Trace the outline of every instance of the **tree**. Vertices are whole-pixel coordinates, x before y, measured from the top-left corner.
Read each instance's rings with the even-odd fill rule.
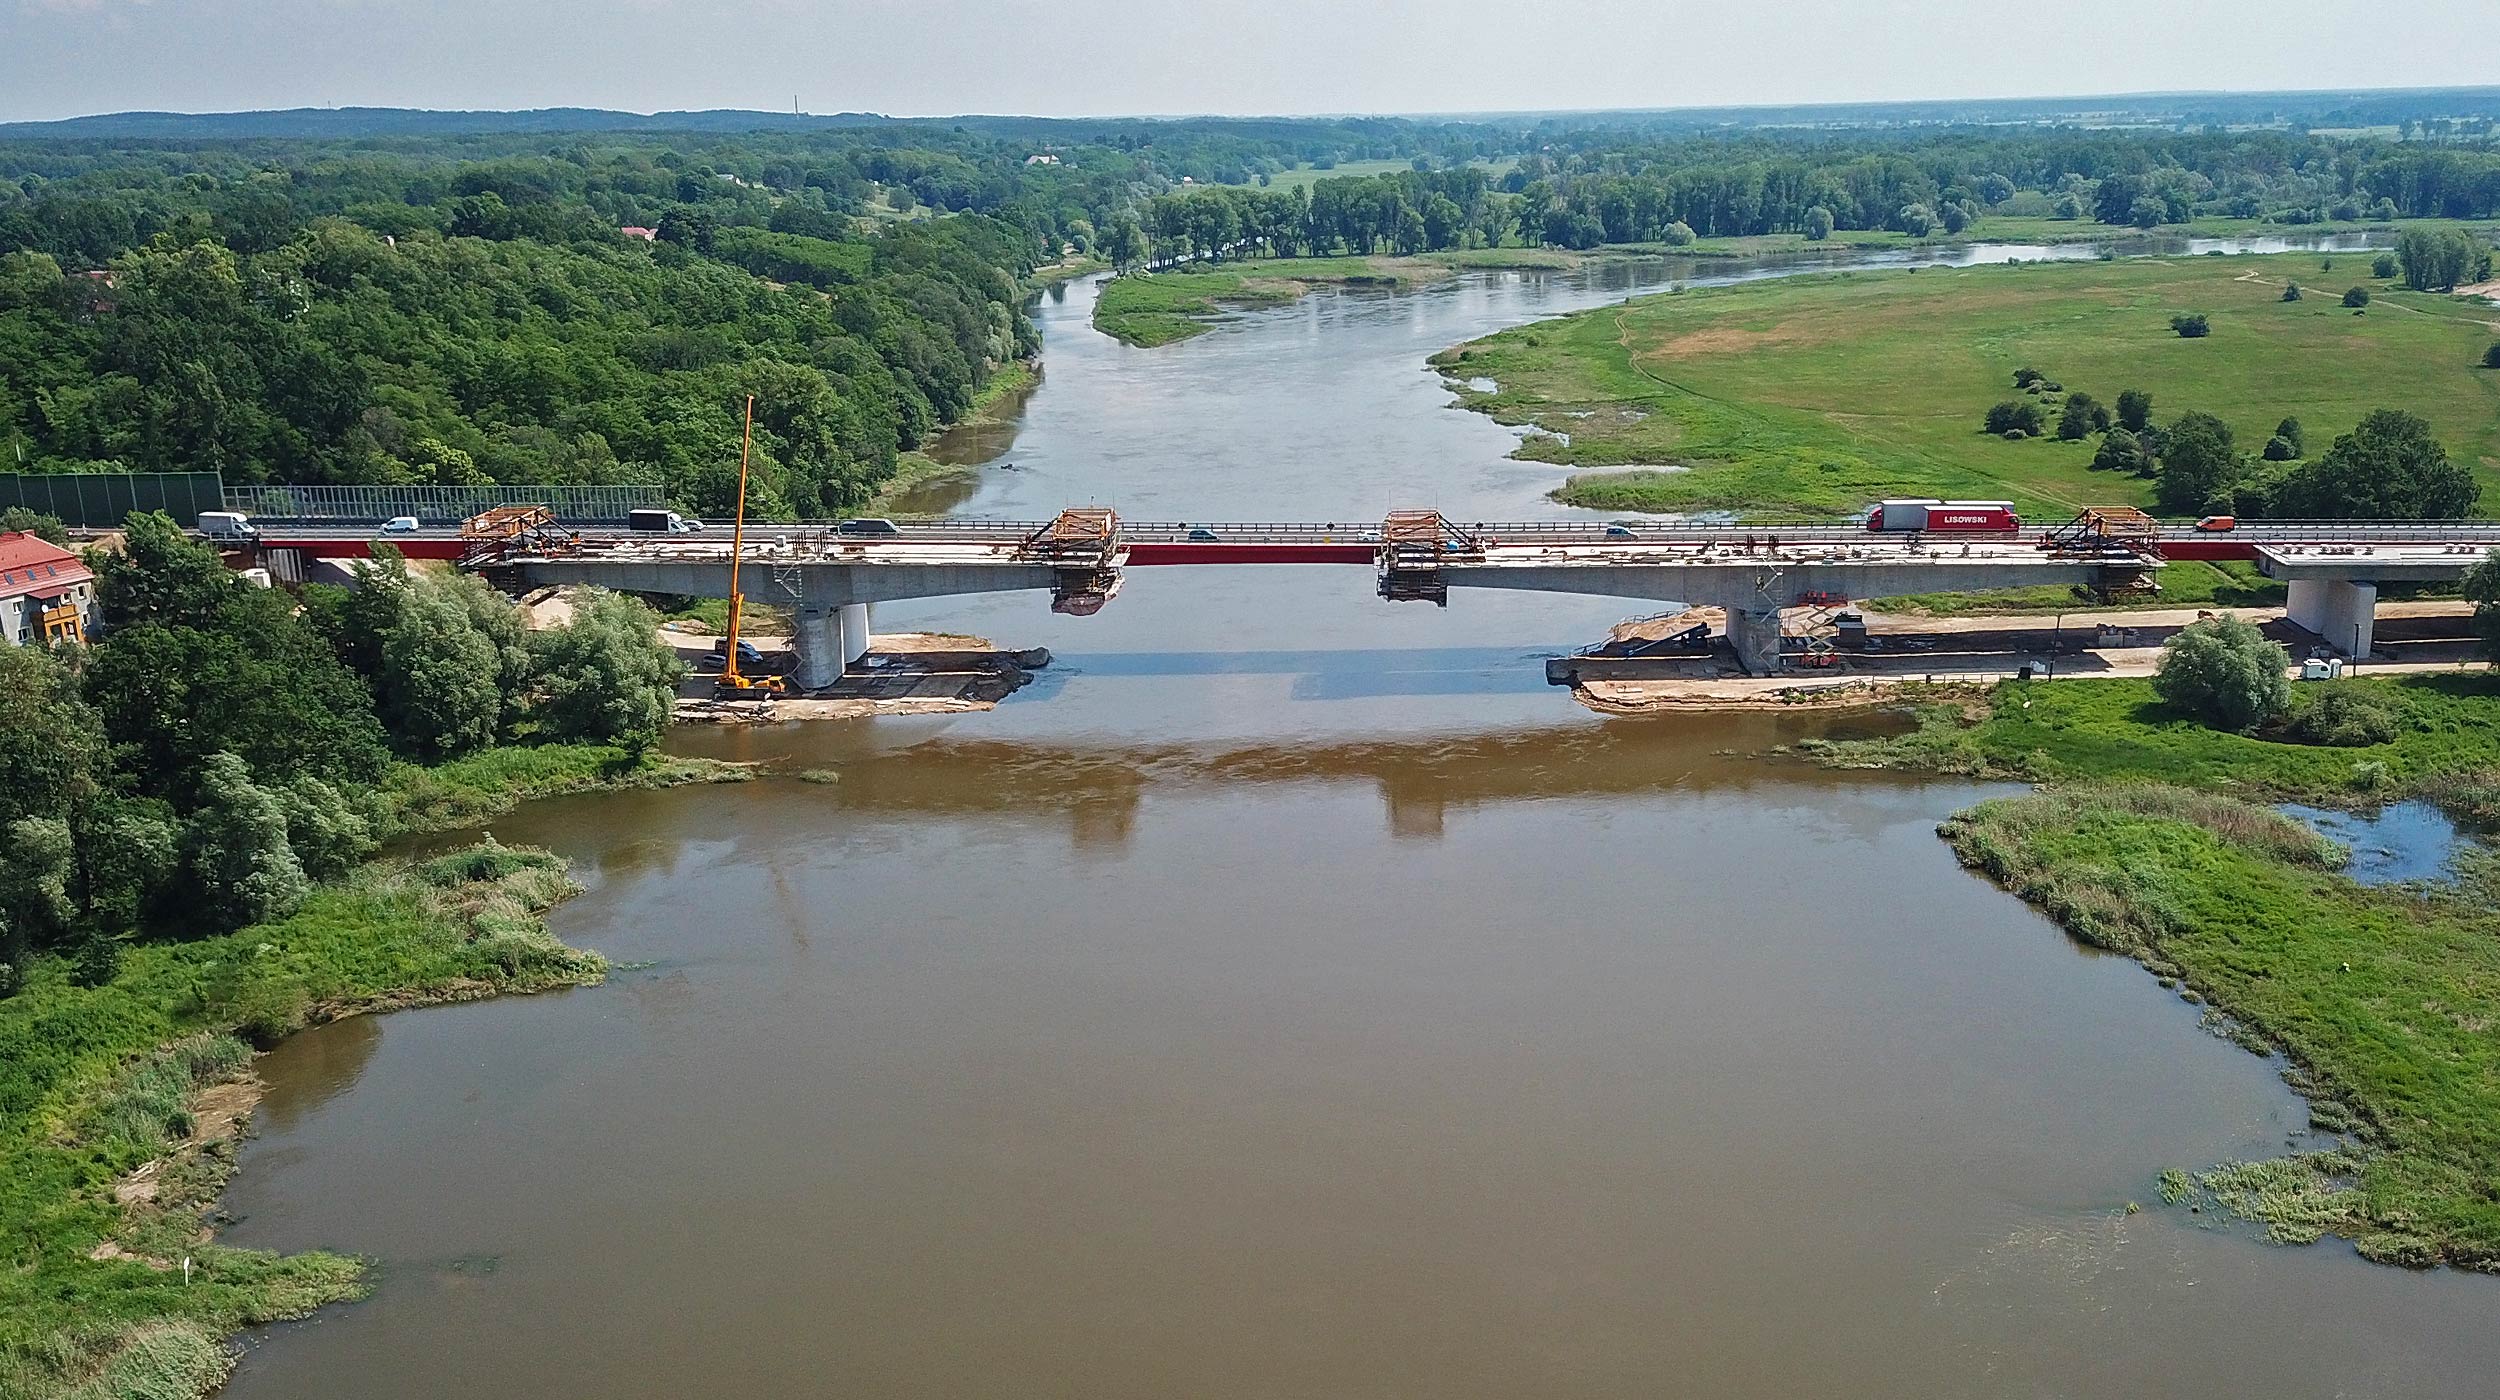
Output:
[[[2149,426],[2154,399],[2149,393],[2135,389],[2122,390],[2117,399],[2117,416],[2120,425],[2129,431],[2140,434]]]
[[[503,698],[497,683],[500,669],[498,649],[478,630],[461,604],[424,586],[400,589],[396,615],[379,637],[379,672],[374,678],[378,713],[397,748],[415,758],[432,761],[465,755],[493,742],[501,725]]]
[[[66,526],[60,519],[20,506],[0,511],[0,533],[28,533],[56,546],[67,547],[71,541]]]
[[[2470,467],[2450,459],[2425,420],[2406,412],[2382,409],[2369,414],[2349,433],[2339,436],[2323,456],[2286,477],[2277,494],[2276,512],[2296,519],[2463,519],[2473,514],[2481,489]]]
[[[1102,226],[1097,242],[1097,251],[1118,270],[1124,270],[1142,260],[1147,249],[1144,231],[1135,215],[1124,210],[1110,217]]]
[[[2305,431],[2297,416],[2288,416],[2279,422],[2273,435],[2286,441],[2292,449],[2292,457],[2296,458],[2305,454]]]
[[[2399,274],[2400,266],[2399,261],[2395,254],[2382,252],[2375,257],[2372,264],[2372,276],[2382,279],[2392,279]]]
[[[222,750],[238,756],[264,780],[284,781],[305,773],[332,781],[376,777],[389,757],[369,692],[282,592],[240,585],[197,626],[150,621],[115,631],[85,662],[84,689],[142,793],[177,794],[208,754]]]
[[[2241,476],[2241,466],[2229,426],[2210,414],[2191,411],[2165,430],[2156,493],[2157,503],[2164,512],[2173,515],[2197,515],[2233,509],[2232,493]]]
[[[95,566],[97,595],[107,628],[120,629],[150,622],[168,626],[206,626],[215,620],[246,586],[224,563],[212,546],[187,536],[171,517],[160,512],[132,513],[124,527],[124,547],[119,553],[102,553]]]
[[[2487,348],[2482,358],[2482,365],[2486,368],[2500,369],[2500,342],[2496,342]]]
[[[2406,289],[2418,291],[2445,291],[2488,275],[2491,251],[2464,232],[2411,229],[2399,235],[2397,251]]]
[[[1806,238],[1811,241],[1822,241],[1828,239],[1834,228],[1834,216],[1830,209],[1817,205],[1808,208],[1805,214],[1804,229]]]
[[[71,926],[76,911],[70,895],[72,845],[68,825],[58,818],[27,816],[0,826],[0,996],[16,991],[34,948],[60,941]]]
[[[302,777],[274,794],[285,814],[288,842],[309,877],[328,878],[344,873],[376,849],[369,818],[347,794],[318,778]]]
[[[2371,301],[2371,292],[2365,287],[2356,286],[2349,289],[2343,295],[2341,301],[2344,307],[2357,309],[2366,307]]]
[[[656,741],[668,720],[684,666],[657,638],[658,615],[638,600],[606,591],[593,591],[566,625],[536,634],[537,668],[541,681],[543,730],[553,737],[618,743],[638,753]]]
[[[2061,440],[2079,441],[2094,431],[2107,429],[2110,421],[2108,411],[2100,405],[2088,394],[2077,392],[2068,396],[2059,421],[2058,435]]]
[[[1987,413],[1984,422],[1985,432],[1998,435],[2013,433],[2036,436],[2043,430],[2044,422],[2042,412],[2037,404],[2026,400],[2010,400],[1994,405]]]
[[[2202,313],[2185,313],[2173,316],[2169,324],[2176,334],[2183,338],[2201,338],[2210,334],[2210,324],[2207,316]]]
[[[2167,202],[2157,196],[2147,195],[2135,200],[2130,207],[2127,222],[2138,229],[2149,230],[2164,222],[2170,212]]]
[[[2291,707],[2292,693],[2287,674],[2290,658],[2284,647],[2267,639],[2256,626],[2227,615],[2194,623],[2178,632],[2165,646],[2152,684],[2156,694],[2166,703],[2227,731],[2244,733],[2282,717]]]
[[[2289,439],[2279,433],[2270,437],[2262,451],[2263,460],[2270,462],[2285,462],[2296,460],[2300,455],[2299,448]]]
[[[1939,225],[1939,219],[1935,211],[1925,203],[1912,203],[1902,207],[1895,218],[1895,226],[1912,237],[1924,237],[1935,231]]]
[[[2135,436],[2122,428],[2114,428],[2104,434],[2090,465],[2095,470],[2134,473],[2143,466],[2144,454]]]
[[[2484,658],[2500,666],[2500,549],[2494,549],[2472,567],[2459,584],[2460,598],[2475,604],[2474,621]]]
[[[309,890],[310,882],[289,842],[287,816],[279,798],[254,782],[243,760],[230,752],[210,754],[201,769],[196,802],[184,828],[185,861],[194,886],[198,910],[216,930],[229,930],[281,917],[292,911]]]

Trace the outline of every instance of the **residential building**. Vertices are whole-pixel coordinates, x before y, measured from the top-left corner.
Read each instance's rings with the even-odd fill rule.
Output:
[[[98,617],[93,575],[75,554],[28,533],[0,533],[0,639],[14,645],[45,644],[62,640],[83,641],[95,626]]]

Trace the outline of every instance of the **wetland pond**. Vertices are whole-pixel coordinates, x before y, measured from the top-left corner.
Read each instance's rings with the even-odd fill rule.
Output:
[[[292,1039],[262,1061],[269,1092],[228,1201],[236,1244],[357,1251],[379,1261],[373,1298],[255,1335],[227,1394],[238,1398],[775,1395],[1166,1397],[2487,1395],[2500,1362],[2500,1280],[2373,1267],[2338,1243],[2291,1250],[2156,1204],[2155,1175],[2306,1142],[2302,1101],[2131,962],[2091,952],[1954,863],[1934,824],[1994,789],[1758,759],[1829,722],[1774,714],[1600,720],[1543,684],[1540,658],[1587,643],[1632,608],[1602,599],[1463,593],[1446,609],[1378,602],[1364,569],[1145,570],[1096,618],[1056,618],[1029,595],[881,608],[880,627],[948,627],[1057,653],[1043,679],[988,715],[683,732],[674,747],[773,765],[753,784],[549,800],[493,823],[496,837],[560,851],[589,887],[552,925],[623,964],[603,987],[347,1021]],[[1424,357],[1473,335],[1663,285],[1779,269],[1650,263],[1466,276],[1410,292],[1323,291],[1156,351],[1124,348],[1088,328],[1089,284],[1042,302],[1048,372],[963,509],[1028,518],[1096,499],[1143,518],[1364,520],[1426,504],[1467,520],[1544,514],[1553,468],[1505,459],[1513,434],[1450,403]]]

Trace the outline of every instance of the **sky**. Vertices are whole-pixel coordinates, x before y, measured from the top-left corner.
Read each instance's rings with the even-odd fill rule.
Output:
[[[36,120],[124,110],[221,111],[342,104],[479,110],[583,105],[641,112],[718,107],[921,115],[1294,114],[1547,110],[2140,92],[2445,86],[2500,80],[2489,44],[2493,0],[1916,0],[1159,0],[227,0],[0,0],[0,120]]]

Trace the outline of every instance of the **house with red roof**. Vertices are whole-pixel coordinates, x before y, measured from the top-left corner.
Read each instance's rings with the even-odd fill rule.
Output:
[[[14,645],[49,644],[62,640],[83,641],[98,619],[93,575],[75,554],[27,532],[0,533],[0,639]]]
[[[648,242],[656,241],[658,236],[656,229],[640,226],[625,226],[620,229],[621,236]]]

